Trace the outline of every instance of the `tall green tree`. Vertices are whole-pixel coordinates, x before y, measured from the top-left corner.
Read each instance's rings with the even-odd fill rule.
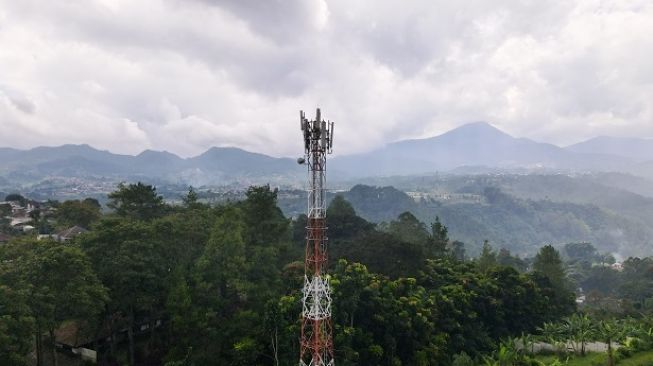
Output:
[[[30,238],[12,243],[3,252],[0,262],[11,264],[0,276],[2,281],[6,280],[24,290],[20,292],[25,294],[31,317],[34,319],[36,346],[37,364],[42,364],[43,344],[42,335],[45,331],[49,334],[51,358],[56,366],[57,360],[54,331],[65,321],[83,321],[94,318],[102,309],[107,299],[106,289],[101,284],[92,268],[89,258],[78,248],[67,244],[50,241],[37,241]]]
[[[564,251],[567,256],[572,261],[579,261],[591,263],[600,258],[596,249],[591,243],[585,242],[581,242],[579,243],[569,243],[564,245]]]
[[[349,239],[366,232],[370,231],[374,228],[373,224],[358,216],[353,207],[342,195],[336,195],[330,204],[327,210],[327,222],[329,230],[328,235],[330,240],[334,240]],[[304,232],[306,230],[302,228]]]
[[[541,248],[534,259],[532,279],[543,289],[543,292],[553,299],[552,306],[558,317],[563,317],[568,315],[575,310],[575,296],[570,283],[566,275],[566,269],[559,253],[552,245],[546,245]]]
[[[116,332],[121,325],[118,320],[124,319],[127,330],[129,351],[129,363],[134,366],[136,348],[134,336],[134,330],[137,324],[146,320],[150,321],[149,327],[151,332],[155,332],[152,322],[159,315],[159,311],[163,306],[171,268],[165,262],[165,248],[164,241],[151,223],[120,218],[107,218],[100,221],[93,231],[80,240],[80,245],[90,258],[102,282],[108,289],[111,300],[105,310],[105,316],[112,332]],[[115,354],[115,344],[111,343],[111,353]]]
[[[496,254],[487,240],[485,240],[483,246],[481,254],[478,259],[478,265],[480,270],[485,272],[497,265],[497,256]]]
[[[57,365],[57,359],[55,342],[55,331],[63,321],[73,319],[92,319],[101,312],[104,304],[108,300],[106,290],[97,277],[87,256],[78,248],[65,245],[50,243],[51,246],[35,257],[33,262],[29,263],[28,277],[32,288],[33,294],[37,301],[41,299],[50,299],[49,306],[38,308],[46,312],[35,314],[35,318],[39,318],[50,334],[52,357],[55,366]]]
[[[27,355],[32,350],[34,330],[34,320],[27,302],[27,294],[25,290],[21,289],[15,289],[0,283],[0,364],[5,365],[14,365],[18,366],[27,365]],[[13,283],[14,287],[21,284]]]
[[[460,241],[454,240],[451,244],[451,257],[459,261],[464,261],[466,258],[466,254],[465,245],[464,243]]]
[[[545,275],[558,290],[569,290],[570,283],[567,280],[564,264],[558,251],[551,245],[546,245],[541,248],[535,257],[533,264],[533,269]]]
[[[99,203],[95,200],[68,200],[61,203],[57,209],[55,217],[57,224],[60,228],[74,226],[76,225],[88,229],[93,223],[98,221],[101,215]]]
[[[151,220],[157,217],[161,217],[165,212],[165,206],[162,196],[158,195],[154,186],[144,184],[139,182],[135,184],[129,184],[121,183],[116,191],[112,192],[108,195],[109,200],[107,206],[115,211],[116,214],[126,218],[140,220]]]
[[[521,272],[525,272],[527,269],[527,265],[525,261],[517,256],[513,256],[510,251],[504,248],[501,248],[498,253],[496,257],[497,259],[497,263],[504,266],[508,266],[512,267]]]
[[[248,267],[244,237],[245,233],[245,225],[241,209],[231,206],[226,206],[216,220],[213,226],[209,240],[203,252],[196,262],[193,271],[194,282],[193,301],[199,313],[204,314],[197,326],[196,335],[200,337],[199,347],[193,356],[197,363],[209,365],[233,362],[233,349],[237,335],[236,331],[241,324],[236,324],[235,320],[250,294],[246,277]]]
[[[448,228],[440,222],[438,215],[435,220],[431,225],[431,229],[430,236],[428,242],[428,250],[431,256],[437,257],[441,257],[446,255],[448,247],[449,240],[448,233]]]
[[[243,218],[246,226],[243,235],[247,243],[253,246],[269,246],[278,243],[279,239],[289,233],[290,222],[284,216],[281,210],[277,205],[277,189],[272,190],[268,184],[264,186],[253,186],[249,188],[246,193],[246,198],[243,204]]]
[[[427,230],[425,225],[420,221],[410,212],[403,212],[398,216],[396,220],[391,221],[388,227],[388,232],[394,235],[401,240],[405,242],[408,242],[425,246],[429,238],[429,233]]]

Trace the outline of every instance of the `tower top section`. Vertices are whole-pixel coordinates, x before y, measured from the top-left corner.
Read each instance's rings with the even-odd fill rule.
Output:
[[[313,152],[332,153],[334,127],[334,123],[330,121],[322,119],[321,112],[318,107],[316,111],[316,116],[314,120],[308,120],[305,115],[304,111],[300,111],[300,127],[303,132],[305,153],[307,156]]]

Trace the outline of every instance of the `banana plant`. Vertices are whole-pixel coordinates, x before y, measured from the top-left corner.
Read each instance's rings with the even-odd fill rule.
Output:
[[[608,366],[615,366],[614,353],[614,343],[622,341],[624,338],[633,333],[633,330],[626,323],[613,320],[611,321],[600,321],[597,326],[597,330],[596,334],[599,339],[607,344]]]

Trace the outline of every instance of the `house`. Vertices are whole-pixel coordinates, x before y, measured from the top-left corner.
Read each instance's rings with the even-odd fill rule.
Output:
[[[95,339],[102,336],[96,335],[88,325],[86,322],[74,321],[65,321],[59,328],[55,330],[55,336],[57,349],[66,353],[80,357],[84,361],[91,363],[97,363],[97,352],[93,348],[93,344]],[[104,333],[106,333],[105,337],[109,334],[105,329]]]
[[[57,240],[61,242],[65,242],[68,241],[81,234],[88,232],[88,230],[79,226],[74,226],[56,234],[57,238]]]
[[[29,217],[12,217],[10,224],[11,226],[15,227],[22,226],[32,221],[34,221]]]
[[[611,268],[614,270],[619,272],[623,271],[623,264],[619,262],[617,262],[613,264],[612,263]]]
[[[37,236],[37,240],[44,240],[51,239],[57,241],[58,241],[58,238],[56,234],[38,234]]]
[[[34,226],[30,225],[23,225],[21,228],[25,233],[32,232],[36,229]]]

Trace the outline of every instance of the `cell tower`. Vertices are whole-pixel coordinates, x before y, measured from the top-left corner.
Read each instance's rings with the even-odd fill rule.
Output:
[[[298,160],[300,164],[304,163],[308,165],[309,184],[308,189],[308,219],[305,258],[305,274],[302,301],[302,320],[300,346],[300,366],[334,366],[334,351],[332,334],[331,311],[331,298],[329,278],[325,273],[327,269],[326,202],[326,155],[332,152],[334,126],[332,122],[322,120],[320,110],[317,108],[315,120],[309,121],[305,116],[304,112],[300,111],[301,129],[303,133],[305,152],[305,157]]]

